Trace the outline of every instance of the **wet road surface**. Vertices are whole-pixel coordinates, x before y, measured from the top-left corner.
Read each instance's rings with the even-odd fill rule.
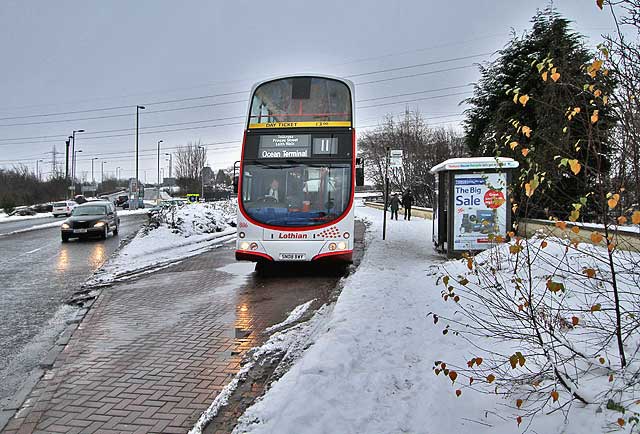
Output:
[[[36,433],[89,432],[119,433],[128,432],[163,433],[186,433],[239,369],[242,358],[250,348],[261,344],[268,338],[265,329],[284,320],[297,305],[316,299],[316,307],[330,300],[341,274],[331,268],[297,264],[280,267],[267,275],[254,271],[254,264],[234,261],[234,246],[227,243],[217,248],[141,278],[120,282],[105,288],[54,364],[29,395],[28,402],[5,428],[4,433]],[[362,230],[356,230],[356,244],[362,252]]]
[[[0,409],[2,405],[2,399],[14,393],[26,375],[34,369],[68,316],[73,313],[72,308],[64,306],[64,302],[95,270],[101,266],[124,238],[133,233],[147,220],[145,215],[121,216],[120,236],[110,236],[105,240],[73,240],[68,243],[61,243],[59,227],[36,230],[0,237]],[[28,227],[57,220],[44,218],[18,222],[1,224],[0,233],[5,232],[6,225]],[[59,218],[60,225],[64,219]]]

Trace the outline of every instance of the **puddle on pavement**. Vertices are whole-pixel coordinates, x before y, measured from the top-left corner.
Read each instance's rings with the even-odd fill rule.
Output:
[[[234,263],[231,263],[217,269],[217,270],[231,274],[247,276],[254,272],[255,268],[255,263],[251,262],[238,262]]]

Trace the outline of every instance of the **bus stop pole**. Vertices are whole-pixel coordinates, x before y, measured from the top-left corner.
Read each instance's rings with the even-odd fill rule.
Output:
[[[387,213],[389,189],[388,173],[389,161],[389,156],[390,148],[386,146],[385,165],[385,177],[384,184],[385,182],[384,191],[384,205],[383,214],[384,212],[383,221],[383,232],[382,239],[385,240],[386,238],[386,227]]]

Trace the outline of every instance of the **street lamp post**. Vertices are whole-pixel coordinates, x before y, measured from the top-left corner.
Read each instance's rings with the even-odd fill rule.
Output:
[[[119,171],[121,168],[119,165],[117,168],[116,166],[115,172],[116,180],[119,181],[120,175],[119,176]]]
[[[136,187],[135,198],[132,209],[138,209],[139,193],[140,188],[139,183],[139,111],[145,109],[145,106],[137,105],[136,108],[136,123],[135,146],[135,183]]]
[[[94,169],[94,161],[100,158],[97,157],[93,157],[91,160],[92,176],[92,184],[95,184]]]
[[[203,165],[201,171],[201,194],[200,196],[201,200],[204,200],[204,169],[205,159],[203,159]],[[203,146],[198,146],[198,148],[202,149],[206,154],[206,148]]]
[[[157,202],[155,203],[159,204],[160,198],[160,144],[164,141],[160,139],[157,143],[158,147],[157,160]]]
[[[72,164],[72,178],[75,186],[76,167],[76,163],[75,138],[75,134],[85,132],[84,128],[79,130],[73,130],[71,138],[72,140],[72,157],[73,155]]]
[[[108,162],[104,160],[101,163],[101,184],[105,183],[104,182],[104,164]]]
[[[44,160],[40,159],[38,160],[36,160],[36,176],[39,182],[41,179],[39,169],[39,162],[44,162]]]
[[[169,156],[169,178],[173,177],[172,176],[172,153],[165,153],[166,156]]]
[[[77,158],[77,154],[83,152],[82,150],[75,150],[73,154],[73,175],[72,173],[73,179],[73,192],[72,196],[75,196],[76,192],[76,186],[75,169]]]
[[[65,140],[66,150],[65,170],[65,178],[68,182],[69,178],[69,151],[71,139],[70,135],[66,141]]]

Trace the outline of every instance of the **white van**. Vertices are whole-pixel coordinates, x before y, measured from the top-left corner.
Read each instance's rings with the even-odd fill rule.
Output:
[[[71,215],[71,211],[78,205],[75,201],[63,201],[59,202],[54,202],[53,204],[52,213],[55,218],[62,215],[67,216],[67,217]]]

